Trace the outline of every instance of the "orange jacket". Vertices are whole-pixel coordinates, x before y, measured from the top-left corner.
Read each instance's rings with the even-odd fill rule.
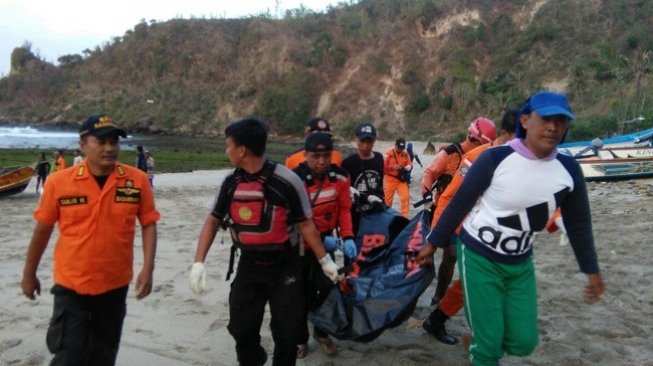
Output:
[[[461,165],[455,174],[453,174],[453,179],[438,199],[438,203],[434,212],[431,227],[434,227],[445,208],[446,208],[455,194],[458,190],[464,179],[465,174],[472,164],[478,157],[482,153],[493,145],[489,143],[486,143],[475,148],[463,155]]]
[[[34,214],[35,220],[46,225],[53,225],[58,222],[60,234],[54,250],[54,283],[71,289],[80,294],[97,295],[129,284],[133,275],[133,243],[135,231],[135,221],[138,217],[141,226],[145,227],[157,221],[160,216],[155,207],[153,194],[146,174],[133,167],[118,163],[107,179],[102,190],[87,168],[86,160],[78,165],[53,174],[46,181],[40,203]]]
[[[318,231],[322,234],[329,234],[333,229],[338,228],[340,236],[344,239],[354,238],[352,224],[351,211],[350,182],[346,172],[341,168],[337,167],[332,164],[325,176],[320,179],[311,175],[310,170],[306,164],[302,164],[293,171],[304,181],[309,200],[312,204],[313,219]]]
[[[300,164],[305,161],[305,152],[303,148],[293,153],[287,157],[284,164],[288,169],[293,170]],[[331,163],[339,167],[341,166],[343,158],[342,159],[342,154],[339,150],[333,149],[331,159]]]
[[[66,167],[66,163],[65,159],[61,156],[60,156],[55,160],[56,167],[55,171],[61,171],[65,169]]]
[[[546,225],[546,229],[549,233],[553,233],[559,230],[560,228],[556,222],[557,218],[561,217],[561,212],[559,207],[554,213],[552,217],[549,220]]]
[[[404,150],[398,152],[394,147],[385,152],[384,158],[384,174],[393,178],[398,179],[398,175],[402,172],[392,168],[390,167],[394,165],[399,165],[402,169],[411,164],[411,160],[409,154]]]
[[[461,155],[463,155],[475,148],[476,146],[467,139],[460,144],[462,154],[454,153],[448,153],[446,148],[439,151],[426,169],[423,174],[421,183],[422,185],[421,193],[423,194],[430,190],[434,182],[436,182],[438,178],[444,174],[447,174],[453,176],[462,161]]]

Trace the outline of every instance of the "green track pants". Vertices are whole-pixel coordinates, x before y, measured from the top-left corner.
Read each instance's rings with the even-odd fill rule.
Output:
[[[530,355],[538,343],[537,300],[535,274],[532,257],[521,263],[513,264],[505,264],[492,261],[474,252],[459,241],[457,245],[459,271],[464,291],[465,300],[464,307],[467,320],[472,332],[472,341],[469,348],[471,365],[497,365],[505,353],[518,356]]]

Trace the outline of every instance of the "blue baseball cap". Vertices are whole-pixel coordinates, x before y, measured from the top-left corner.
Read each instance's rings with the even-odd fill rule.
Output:
[[[569,105],[567,97],[565,94],[545,91],[541,91],[533,95],[526,101],[519,114],[527,114],[533,111],[537,112],[541,117],[545,117],[557,115],[563,115],[571,119],[576,119]],[[517,121],[516,126],[516,136],[519,138],[525,138],[526,132],[519,121]]]

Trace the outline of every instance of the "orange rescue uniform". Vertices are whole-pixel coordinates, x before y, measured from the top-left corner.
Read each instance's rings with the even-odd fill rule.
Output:
[[[422,177],[421,184],[422,184],[421,193],[423,194],[431,190],[432,185],[442,176],[446,174],[453,177],[455,173],[461,164],[462,160],[462,156],[476,147],[476,145],[469,141],[469,139],[465,139],[461,144],[453,144],[439,151],[424,172]],[[437,194],[438,192],[434,192],[434,200],[437,204],[438,199]],[[455,150],[450,146],[456,146]]]
[[[286,158],[284,165],[289,169],[293,170],[298,167],[301,163],[305,161],[305,151],[303,148],[294,152]],[[342,159],[342,154],[339,150],[333,149],[331,157],[331,163],[339,167],[341,166],[343,158]]]
[[[160,215],[155,207],[153,193],[146,174],[133,167],[118,162],[101,189],[84,161],[78,165],[53,174],[46,180],[41,201],[34,214],[35,220],[46,225],[53,225],[58,222],[60,234],[54,250],[54,283],[73,290],[80,295],[97,295],[129,284],[133,275],[133,246],[136,217],[143,228],[159,221]]]
[[[404,168],[412,163],[409,154],[404,150],[397,152],[394,147],[385,152],[384,163],[384,191],[385,205],[391,207],[392,205],[395,191],[397,192],[400,200],[400,211],[402,215],[407,218],[409,217],[409,201],[410,199],[408,185],[407,181],[403,181],[399,179],[399,174],[404,174]],[[398,165],[402,168],[400,170],[392,169],[392,165]]]
[[[332,229],[339,228],[340,237],[344,239],[354,238],[352,224],[351,211],[350,182],[346,172],[341,168],[337,167],[332,164],[325,175],[320,179],[317,178],[310,172],[310,168],[304,163],[294,170],[304,182],[309,199],[312,205],[313,220],[318,231],[323,235],[332,235]],[[307,244],[304,244],[305,248],[309,248]],[[311,179],[307,179],[310,175]]]
[[[54,171],[63,171],[66,167],[66,163],[65,159],[61,156],[60,156],[55,160],[56,170]]]

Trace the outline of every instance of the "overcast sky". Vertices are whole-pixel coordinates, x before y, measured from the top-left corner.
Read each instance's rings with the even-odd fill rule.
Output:
[[[329,4],[335,5],[340,1],[318,0],[154,0],[107,0],[103,1],[87,0],[0,0],[0,77],[8,75],[10,67],[10,56],[14,48],[21,46],[27,41],[31,42],[33,52],[47,61],[55,63],[60,56],[70,54],[81,54],[84,49],[93,49],[117,36],[123,36],[127,30],[131,29],[143,19],[148,22],[153,19],[160,22],[175,18],[206,17],[216,17],[233,18],[269,12],[273,15],[285,15],[285,10],[299,8],[302,4],[307,8],[317,11],[324,11]]]

